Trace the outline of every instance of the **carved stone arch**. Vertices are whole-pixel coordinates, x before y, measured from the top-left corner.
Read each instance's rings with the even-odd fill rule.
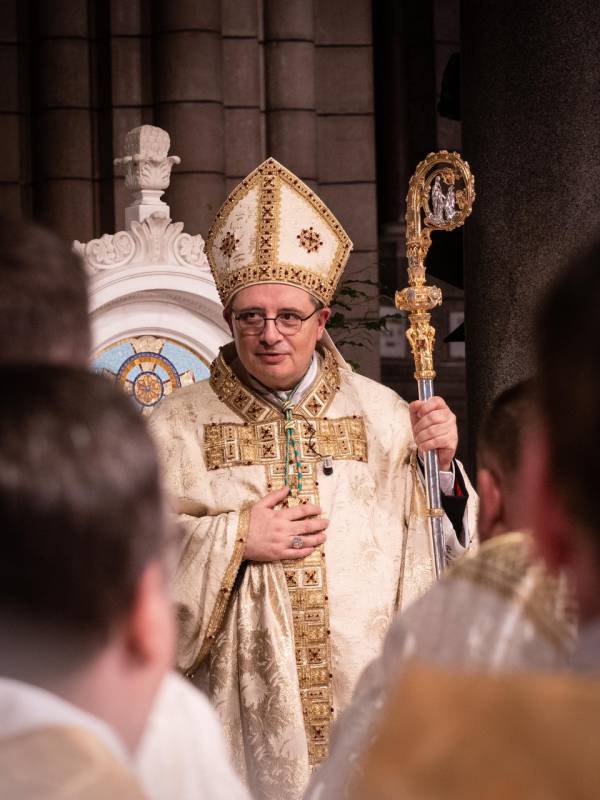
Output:
[[[143,126],[130,132],[125,139],[126,156],[114,162],[124,169],[127,188],[133,193],[134,201],[126,210],[125,230],[103,235],[86,243],[74,242],[74,249],[82,255],[89,274],[89,301],[93,337],[93,366],[115,378],[137,401],[144,413],[149,413],[164,395],[183,385],[205,377],[220,347],[230,339],[229,331],[222,317],[222,308],[204,251],[204,241],[201,235],[184,232],[182,222],[171,222],[168,206],[160,198],[169,183],[172,164],[180,162],[177,156],[168,156],[169,138],[166,132],[152,126]]]

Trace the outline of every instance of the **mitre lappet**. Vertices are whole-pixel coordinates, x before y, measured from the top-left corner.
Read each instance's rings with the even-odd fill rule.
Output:
[[[231,193],[219,211],[206,239],[206,253],[222,303],[226,306],[240,289],[260,283],[282,283],[302,288],[327,307],[331,302],[352,248],[352,242],[335,216],[308,186],[273,158],[268,158],[244,179]]]

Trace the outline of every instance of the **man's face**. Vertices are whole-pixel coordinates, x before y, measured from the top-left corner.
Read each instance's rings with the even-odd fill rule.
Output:
[[[318,340],[322,337],[331,310],[324,308],[315,313],[315,305],[308,293],[302,289],[284,284],[259,284],[242,289],[234,297],[230,305],[223,313],[232,331],[238,356],[244,367],[252,376],[271,389],[285,390],[294,388],[307,371]],[[281,314],[306,318],[297,333],[291,334],[282,333],[270,318],[260,333],[247,333],[236,317],[242,314],[248,315],[253,312],[273,319]]]

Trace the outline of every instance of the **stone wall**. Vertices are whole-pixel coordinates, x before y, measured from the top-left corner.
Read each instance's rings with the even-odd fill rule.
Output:
[[[317,190],[343,223],[355,244],[347,275],[377,280],[377,244],[371,0],[327,0],[212,0],[176,2],[131,0],[91,3],[86,0],[57,0],[51,3],[22,0],[6,0],[0,20],[0,58],[3,65],[3,87],[0,94],[1,140],[6,155],[0,167],[0,213],[33,217],[54,227],[69,239],[87,240],[122,227],[126,199],[122,182],[111,162],[121,154],[125,132],[147,122],[166,129],[171,137],[171,152],[181,157],[183,163],[174,170],[167,198],[174,219],[184,221],[188,231],[204,234],[228,191],[269,154],[279,159]],[[368,374],[379,375],[377,341],[370,352],[360,354],[361,367]]]

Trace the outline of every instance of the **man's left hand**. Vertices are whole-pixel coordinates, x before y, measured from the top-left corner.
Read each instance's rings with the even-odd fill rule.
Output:
[[[413,401],[409,406],[413,435],[420,454],[432,450],[437,450],[440,469],[446,471],[450,470],[458,442],[458,435],[456,417],[442,398],[437,395],[426,401]]]

